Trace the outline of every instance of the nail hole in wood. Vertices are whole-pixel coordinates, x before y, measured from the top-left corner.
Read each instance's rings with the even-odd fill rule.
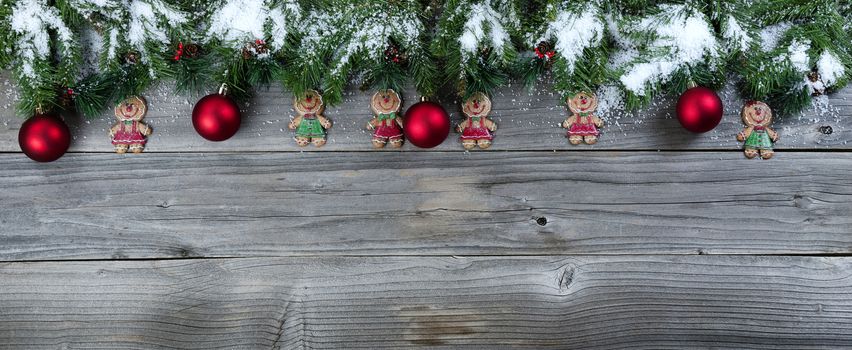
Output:
[[[547,223],[548,222],[546,218],[544,217],[540,217],[536,219],[536,223],[540,226],[545,226]]]
[[[819,132],[825,135],[831,135],[833,132],[833,128],[830,126],[826,125],[824,126],[820,126],[819,128]]]

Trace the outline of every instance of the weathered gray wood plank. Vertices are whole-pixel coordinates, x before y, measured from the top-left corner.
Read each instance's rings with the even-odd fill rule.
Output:
[[[56,259],[79,259],[320,255],[581,254],[852,254],[852,154],[840,152],[816,153],[781,152],[772,161],[746,160],[740,153],[614,152],[436,152],[412,153],[328,152],[324,153],[275,153],[155,154],[120,156],[109,154],[71,154],[51,164],[35,164],[19,154],[0,154],[0,183],[3,204],[0,208],[0,261]]]
[[[639,149],[643,150],[736,149],[740,147],[734,137],[742,128],[738,114],[743,102],[730,87],[722,92],[727,111],[722,124],[713,131],[703,135],[694,135],[683,130],[673,116],[673,101],[659,100],[646,110],[629,115],[622,113],[607,117],[608,124],[598,146],[570,146],[558,124],[566,117],[564,103],[545,85],[530,92],[516,84],[496,91],[492,116],[500,124],[492,150]],[[244,122],[240,132],[233,139],[220,143],[207,142],[194,132],[190,119],[192,105],[199,97],[174,95],[170,86],[161,86],[145,94],[150,110],[147,120],[155,129],[148,145],[148,151],[170,152],[249,151],[299,151],[286,125],[293,114],[291,95],[276,87],[261,91],[244,109]],[[777,147],[788,149],[851,149],[847,142],[852,139],[852,87],[831,96],[834,113],[821,113],[811,110],[798,117],[789,117],[774,124],[783,136]],[[372,92],[362,92],[352,88],[341,105],[329,108],[326,113],[337,125],[330,131],[329,144],[319,150],[371,150],[370,135],[363,127],[371,116],[368,102]],[[112,151],[106,131],[115,121],[110,112],[92,121],[69,119],[74,137],[71,152]],[[21,119],[14,116],[15,88],[6,75],[0,78],[0,152],[18,152],[17,136]],[[457,134],[452,134],[437,150],[461,150]],[[446,96],[444,101],[455,122],[460,121],[459,106]],[[404,91],[405,107],[420,99],[415,91]],[[820,126],[830,126],[833,132],[828,136],[820,132]],[[403,149],[408,151],[421,150],[407,144]],[[309,146],[303,150],[313,151],[318,149]]]
[[[785,349],[852,348],[852,260],[844,258],[702,256],[682,257],[645,256],[615,256],[607,257],[494,257],[282,258],[151,261],[0,263],[0,349],[365,349],[425,347],[440,349],[519,349],[680,349],[691,348]]]

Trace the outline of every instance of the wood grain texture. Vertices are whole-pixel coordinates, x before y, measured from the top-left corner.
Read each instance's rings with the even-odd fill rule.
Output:
[[[818,349],[852,347],[852,275],[852,259],[843,258],[705,256],[699,257],[613,256],[609,257],[480,257],[292,258],[12,263],[0,265],[0,349],[393,349],[423,347],[438,349],[595,349]]]
[[[500,125],[491,151],[508,150],[573,150],[608,149],[659,150],[710,149],[740,149],[734,135],[743,128],[739,116],[743,101],[730,87],[721,92],[727,110],[721,125],[709,133],[697,135],[684,131],[674,117],[674,104],[671,98],[658,100],[646,110],[633,113],[618,113],[606,117],[607,123],[599,144],[592,146],[570,146],[565,137],[565,130],[557,126],[567,117],[564,102],[546,84],[530,91],[514,84],[497,90],[493,99],[492,117]],[[329,143],[323,148],[298,148],[292,140],[293,133],[286,128],[293,113],[291,95],[276,87],[260,90],[253,100],[243,105],[244,119],[240,132],[229,141],[217,143],[204,140],[192,129],[190,117],[193,104],[199,97],[175,95],[167,83],[144,94],[150,109],[145,121],[155,129],[146,149],[151,152],[284,151],[371,151],[370,135],[364,127],[370,118],[369,98],[372,93],[349,89],[342,104],[328,108],[325,114],[336,123],[329,135]],[[777,147],[783,149],[852,149],[847,142],[852,139],[852,87],[830,96],[831,107],[808,110],[800,116],[792,116],[776,121],[774,126],[782,135]],[[74,136],[71,152],[111,152],[112,148],[106,131],[116,121],[110,112],[87,122],[73,117],[67,120]],[[17,135],[22,119],[14,116],[16,91],[7,76],[0,76],[0,135],[0,152],[18,152]],[[451,97],[442,97],[454,123],[462,121],[458,103]],[[449,137],[437,150],[461,150],[457,134],[451,133]],[[405,109],[420,97],[410,89],[403,93]],[[407,144],[402,151],[425,151]],[[831,126],[831,135],[819,131],[822,126]],[[831,111],[817,113],[818,109]]]
[[[37,164],[18,154],[0,154],[0,186],[2,190],[0,261],[59,259],[97,259],[319,255],[673,254],[852,254],[852,153],[811,153],[781,152],[771,161],[747,160],[740,153],[668,152],[434,152],[416,153],[328,152],[324,153],[251,153],[114,155],[110,154],[71,154],[51,164]]]

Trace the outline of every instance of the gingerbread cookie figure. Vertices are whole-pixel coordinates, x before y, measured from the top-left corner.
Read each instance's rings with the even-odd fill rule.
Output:
[[[776,131],[768,127],[772,119],[772,111],[768,105],[759,101],[750,101],[743,106],[742,117],[742,121],[746,126],[744,130],[737,134],[737,140],[743,142],[744,140],[744,153],[747,158],[752,159],[759,155],[763,159],[770,159],[774,155],[773,148],[773,142],[777,141],[779,137]]]
[[[129,150],[134,153],[141,153],[147,141],[146,136],[152,135],[152,128],[141,122],[145,115],[147,110],[145,102],[141,97],[132,96],[119,103],[115,109],[115,116],[119,121],[111,127],[109,131],[116,153],[123,154]]]
[[[487,149],[491,145],[493,137],[492,132],[496,131],[497,127],[496,123],[486,117],[491,111],[491,101],[483,92],[476,92],[465,101],[462,107],[462,111],[466,118],[462,123],[458,124],[456,130],[462,134],[460,139],[464,149],[470,150],[478,146],[482,149]]]
[[[374,148],[383,148],[388,142],[394,148],[400,148],[403,144],[403,134],[402,130],[403,120],[399,115],[399,111],[401,106],[401,98],[394,90],[389,89],[376,92],[371,99],[371,107],[376,116],[367,123],[367,129],[374,130],[372,142]]]
[[[294,99],[294,108],[298,114],[288,125],[289,129],[296,131],[295,140],[298,146],[303,147],[312,142],[317,147],[323,146],[326,142],[326,134],[325,130],[331,128],[332,124],[330,120],[325,117],[321,114],[324,108],[324,106],[321,95],[316,90],[309,90]]]
[[[595,95],[587,92],[580,92],[570,97],[567,101],[568,107],[572,114],[562,123],[562,127],[568,129],[567,136],[571,145],[577,145],[583,142],[590,145],[597,143],[599,132],[598,128],[603,127],[603,121],[598,117],[593,114],[599,104]]]

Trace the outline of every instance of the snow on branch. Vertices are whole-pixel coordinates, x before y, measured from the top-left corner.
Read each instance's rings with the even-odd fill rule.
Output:
[[[583,8],[580,13],[563,9],[558,10],[555,19],[547,24],[546,31],[536,42],[532,43],[533,46],[543,41],[554,41],[556,52],[567,61],[567,74],[572,74],[577,62],[583,55],[585,49],[599,45],[604,37],[605,33],[605,26],[601,18],[601,10],[598,6],[592,5],[592,7]]]
[[[17,46],[18,55],[20,60],[20,71],[23,77],[33,79],[37,78],[39,73],[35,67],[37,61],[48,59],[51,52],[50,47],[50,30],[54,31],[63,48],[68,49],[73,48],[74,39],[71,31],[63,22],[58,10],[53,7],[48,6],[45,0],[19,0],[13,8],[11,20],[11,30],[18,35]]]
[[[639,96],[644,96],[649,85],[667,83],[676,72],[682,69],[687,69],[691,66],[708,61],[712,64],[720,55],[720,47],[713,30],[703,14],[686,8],[682,5],[663,5],[659,13],[641,21],[636,28],[641,31],[650,31],[654,38],[643,50],[653,57],[644,57],[643,61],[634,63],[619,79],[626,89]]]
[[[267,37],[271,38],[268,43],[273,50],[281,49],[284,45],[285,40],[291,29],[299,20],[302,14],[300,6],[293,0],[284,1],[278,5],[272,6],[267,0],[228,0],[218,9],[212,13],[206,33],[206,40],[221,40],[225,45],[239,50],[248,42],[256,40],[263,40]]]
[[[517,26],[517,19],[515,14],[506,5],[504,9],[494,7],[491,0],[487,0],[480,3],[471,4],[468,10],[468,15],[467,19],[464,23],[461,35],[458,40],[463,60],[471,57],[477,50],[481,44],[491,47],[499,55],[503,53],[505,45],[511,45],[510,37],[507,27],[513,26]]]

